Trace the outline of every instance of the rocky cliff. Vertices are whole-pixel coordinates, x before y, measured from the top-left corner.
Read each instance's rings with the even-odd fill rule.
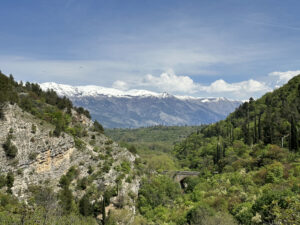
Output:
[[[98,194],[93,201],[103,198],[104,192],[109,189],[117,189],[117,193],[111,196],[111,208],[127,206],[133,213],[135,212],[134,201],[138,193],[139,183],[139,178],[136,174],[134,163],[137,157],[124,148],[120,147],[104,135],[93,130],[93,122],[83,115],[80,115],[72,110],[72,118],[71,126],[76,126],[80,125],[85,132],[81,138],[75,138],[69,134],[63,132],[59,137],[53,135],[54,126],[24,111],[16,105],[6,104],[3,110],[4,114],[4,118],[0,120],[0,165],[1,175],[5,175],[10,171],[13,173],[14,179],[13,187],[11,188],[13,195],[26,201],[30,197],[29,188],[36,185],[46,185],[53,188],[56,193],[61,189],[59,182],[62,176],[72,169],[76,169],[76,175],[70,184],[70,188],[78,199],[93,189]],[[11,146],[15,146],[17,150],[15,157],[9,156],[5,150],[5,144],[9,140]],[[87,180],[83,188],[79,188],[82,184],[82,180]]]

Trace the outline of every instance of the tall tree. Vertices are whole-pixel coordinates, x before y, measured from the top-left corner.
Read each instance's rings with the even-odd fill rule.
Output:
[[[297,129],[295,124],[295,120],[293,116],[291,118],[291,129],[290,133],[291,131],[290,138],[290,150],[297,152],[298,150],[298,138]]]

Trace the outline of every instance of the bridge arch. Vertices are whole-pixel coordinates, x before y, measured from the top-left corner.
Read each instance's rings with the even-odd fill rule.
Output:
[[[197,177],[200,173],[201,172],[193,171],[176,171],[173,177],[174,181],[180,183],[181,185],[181,183],[185,178],[190,177]]]

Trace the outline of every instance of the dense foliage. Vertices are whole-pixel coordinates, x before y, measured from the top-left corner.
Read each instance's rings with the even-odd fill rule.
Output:
[[[172,152],[169,144],[166,149],[162,148],[152,149],[153,154],[149,154],[152,148],[147,148],[148,154],[141,154],[142,158],[137,166],[143,173],[147,174],[142,181],[138,201],[138,207],[139,211],[149,224],[269,224],[300,224],[300,166],[299,139],[298,130],[300,126],[300,76],[296,76],[286,85],[270,93],[255,101],[251,98],[243,104],[225,120],[199,128],[175,145]],[[119,129],[110,130],[109,134],[116,140],[126,141],[135,145],[138,153],[146,153],[140,149],[145,149],[144,143],[146,139],[148,146],[155,145],[157,141],[170,137],[168,131],[165,137],[162,129],[156,134],[154,128],[142,128],[133,130]],[[187,177],[181,181],[182,192],[180,192],[180,185],[171,179],[173,175],[172,170],[192,170],[200,172],[198,177]]]
[[[142,177],[136,203],[138,210],[134,222],[121,199],[117,209],[111,212],[108,217],[97,221],[106,224],[178,224],[183,225],[192,224],[196,225],[239,224],[300,224],[300,154],[299,150],[300,104],[300,76],[296,76],[286,85],[270,93],[255,101],[251,99],[243,104],[225,120],[214,124],[200,127],[168,127],[158,126],[147,128],[106,130],[106,133],[126,147],[134,154],[138,153],[141,157],[136,159],[135,164],[138,175]],[[88,177],[78,178],[78,167],[71,167],[67,174],[61,177],[59,184],[59,192],[56,194],[47,186],[31,186],[32,198],[26,206],[11,195],[14,179],[13,173],[0,174],[0,186],[8,193],[0,193],[0,224],[69,224],[69,220],[76,224],[97,224],[95,217],[104,212],[110,198],[117,195],[119,188],[113,188],[102,193],[91,185],[91,181],[102,172],[108,172],[112,164],[113,156],[99,154],[99,158],[106,159],[100,169],[88,168]],[[82,108],[75,108],[68,99],[59,97],[52,91],[43,92],[37,84],[17,84],[12,76],[8,77],[0,73],[0,119],[3,119],[2,107],[6,101],[18,104],[24,110],[54,125],[54,129],[51,135],[60,136],[62,131],[73,135],[77,148],[84,148],[84,144],[80,138],[86,136],[86,130],[71,120],[72,109],[89,117],[89,113]],[[132,169],[128,161],[124,161],[114,169],[119,173],[116,179],[116,184],[127,175],[130,181]],[[8,160],[13,160],[18,151],[13,144],[13,132],[9,132],[4,147]],[[178,182],[173,177],[177,170],[191,170],[199,172],[199,176],[187,177]],[[103,133],[103,127],[96,121],[93,128],[94,133],[90,138],[91,144],[98,133]],[[79,197],[73,195],[74,188],[86,193]],[[91,201],[91,199],[99,199],[100,194],[103,200]],[[32,127],[31,132],[36,132],[36,128]],[[109,146],[105,151],[110,152]],[[112,143],[108,140],[107,145]]]
[[[130,128],[124,129],[120,128],[108,129],[105,130],[105,134],[106,134],[114,140],[122,144],[127,143],[135,146],[139,150],[139,154],[146,152],[150,150],[151,152],[155,151],[162,152],[170,152],[172,149],[174,144],[181,141],[193,132],[195,132],[202,127],[200,126],[164,126],[160,125],[160,126],[147,127],[143,128],[129,129]]]
[[[295,224],[300,223],[300,176],[299,172],[300,164],[299,141],[298,131],[300,123],[300,75],[287,82],[285,86],[265,95],[255,102],[252,98],[243,104],[225,120],[202,128],[199,132],[191,134],[188,138],[174,147],[173,153],[179,161],[180,166],[188,169],[200,171],[200,177],[186,179],[186,195],[195,203],[203,202],[218,211],[229,213],[241,224]]]

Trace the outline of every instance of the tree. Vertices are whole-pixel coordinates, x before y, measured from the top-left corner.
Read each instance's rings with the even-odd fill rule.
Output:
[[[32,124],[31,131],[31,133],[35,134],[37,129],[36,126],[37,125]]]
[[[94,122],[94,131],[101,133],[105,132],[104,131],[104,129],[102,125],[96,120]]]
[[[91,203],[90,202],[89,196],[86,194],[80,199],[79,204],[79,209],[80,213],[84,216],[89,216],[93,214],[93,208]]]
[[[4,104],[2,103],[0,103],[0,120],[3,120],[4,118]]]
[[[105,209],[106,201],[109,201],[109,199],[106,199],[108,198],[104,195],[103,197],[101,210],[102,214],[102,225],[105,225],[106,219],[106,210]]]
[[[55,137],[59,137],[63,129],[62,128],[60,125],[56,125],[54,130],[53,133]]]
[[[294,117],[291,117],[291,129],[290,133],[291,131],[290,140],[290,150],[297,152],[298,150],[298,136],[297,129],[295,123]]]
[[[13,194],[12,193],[12,192],[11,188],[13,187],[14,179],[14,175],[12,171],[9,171],[7,174],[6,179],[7,189],[7,193]]]
[[[8,134],[7,139],[6,137],[6,141],[3,145],[3,147],[7,157],[14,158],[15,158],[18,152],[18,150],[16,146],[11,142],[12,136],[13,135]]]
[[[64,214],[68,214],[73,210],[74,198],[72,194],[72,191],[68,188],[70,187],[65,187],[60,191],[59,196],[60,201],[59,202],[62,208]]]

